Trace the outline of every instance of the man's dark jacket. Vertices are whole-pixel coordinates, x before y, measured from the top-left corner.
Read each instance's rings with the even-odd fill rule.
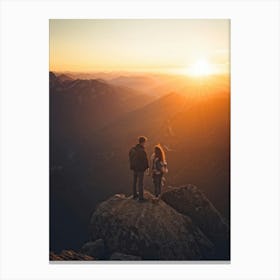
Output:
[[[139,144],[138,143],[135,147],[136,153],[135,162],[135,166],[134,171],[141,172],[143,172],[150,167],[149,166],[147,155],[145,150],[143,146]]]

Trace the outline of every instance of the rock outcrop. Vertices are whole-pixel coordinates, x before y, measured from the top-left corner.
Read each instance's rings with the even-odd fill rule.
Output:
[[[103,239],[108,252],[112,253],[117,252],[128,255],[138,256],[145,260],[202,260],[215,258],[214,245],[199,228],[192,221],[189,217],[178,212],[162,200],[156,200],[150,193],[146,192],[145,195],[148,201],[141,203],[123,195],[115,195],[99,205],[91,217],[90,226],[90,230],[91,240]]]
[[[209,239],[214,243],[216,250],[216,259],[229,259],[229,227],[227,223],[224,219],[219,212],[207,198],[204,193],[199,190],[196,186],[189,184],[188,185],[179,187],[175,187],[171,188],[163,193],[161,197],[163,201],[176,210],[180,213],[189,216],[192,220],[194,224],[198,226]]]
[[[96,259],[102,260],[103,259],[104,259],[106,254],[105,251],[104,241],[102,239],[98,239],[93,242],[88,242],[83,245],[81,249],[81,253],[88,255]]]
[[[79,252],[64,250],[60,254],[50,253],[50,260],[60,261],[65,260],[104,260],[127,261],[152,260],[230,260],[230,237],[229,226],[219,212],[201,191],[195,186],[190,184],[180,187],[167,187],[159,199],[155,198],[150,192],[145,192],[146,201],[140,202],[124,195],[117,194],[98,205],[91,217],[90,224],[90,241],[84,244]]]
[[[59,254],[55,254],[54,252],[50,252],[50,256],[49,257],[50,261],[70,261],[68,260],[90,261],[94,260],[94,258],[90,256],[76,252],[72,250],[64,250]]]

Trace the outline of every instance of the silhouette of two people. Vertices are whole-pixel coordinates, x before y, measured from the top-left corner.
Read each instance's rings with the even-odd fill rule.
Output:
[[[146,200],[144,199],[143,184],[145,171],[148,175],[152,175],[154,186],[154,193],[156,197],[159,197],[161,193],[161,188],[163,176],[164,173],[167,173],[167,165],[165,157],[165,153],[160,145],[155,145],[154,152],[151,157],[150,162],[150,166],[145,148],[147,140],[146,136],[140,136],[138,139],[138,144],[131,148],[129,152],[130,168],[133,172],[133,198],[137,199],[141,202]]]

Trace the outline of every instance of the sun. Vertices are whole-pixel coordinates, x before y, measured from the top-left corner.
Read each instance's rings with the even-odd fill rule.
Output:
[[[213,74],[213,68],[209,62],[205,59],[199,59],[192,65],[188,68],[186,70],[186,74],[197,77],[206,76]]]

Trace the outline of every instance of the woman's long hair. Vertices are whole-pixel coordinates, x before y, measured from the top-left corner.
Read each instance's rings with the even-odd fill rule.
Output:
[[[160,144],[159,144],[157,145],[156,145],[154,149],[155,157],[158,157],[161,161],[165,162],[166,160],[165,152],[164,151]]]

